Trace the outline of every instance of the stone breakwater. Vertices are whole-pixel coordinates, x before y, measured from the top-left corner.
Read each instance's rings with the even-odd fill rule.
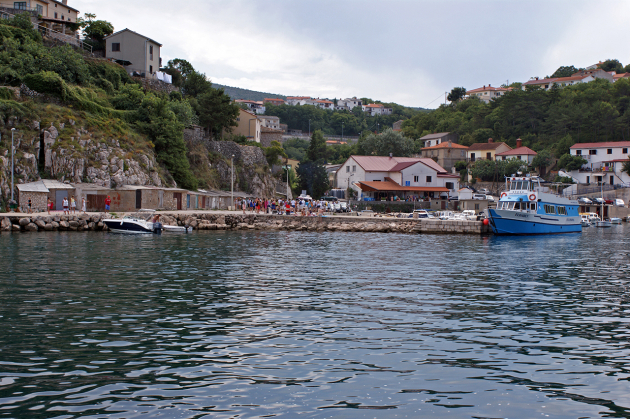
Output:
[[[160,220],[164,225],[189,226],[196,230],[267,230],[312,231],[318,232],[329,231],[354,232],[467,234],[489,234],[489,228],[479,221],[450,221],[356,217],[348,216],[314,217],[242,214],[194,213],[173,213],[163,212]],[[81,214],[77,215],[44,215],[22,216],[3,216],[0,224],[1,230],[6,232],[67,231],[108,231],[107,226],[103,224],[102,220],[111,216],[108,214]]]

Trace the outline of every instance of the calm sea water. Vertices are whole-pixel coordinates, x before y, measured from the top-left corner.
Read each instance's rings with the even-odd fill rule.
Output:
[[[630,225],[604,230],[591,228],[581,235],[513,238],[350,233],[256,232],[203,232],[186,235],[132,237],[103,233],[0,234],[0,418],[251,418],[256,417],[307,418],[569,418],[630,417]]]

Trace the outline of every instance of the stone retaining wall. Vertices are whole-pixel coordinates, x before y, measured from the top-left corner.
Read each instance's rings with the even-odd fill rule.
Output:
[[[443,221],[385,218],[370,218],[347,216],[313,217],[246,214],[196,213],[178,213],[160,212],[162,224],[168,225],[189,226],[197,230],[278,230],[301,231],[343,231],[347,232],[420,233],[489,234],[490,228],[479,221]],[[1,218],[1,231],[106,231],[107,227],[102,223],[102,219],[110,217],[110,214],[81,214],[79,215],[42,215],[21,217],[7,216]]]

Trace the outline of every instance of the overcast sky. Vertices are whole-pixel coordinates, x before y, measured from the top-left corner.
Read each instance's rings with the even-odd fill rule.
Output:
[[[486,85],[498,86],[505,82],[526,81],[531,77],[551,75],[560,65],[587,66],[608,58],[617,58],[625,65],[630,64],[629,44],[630,0],[513,1],[507,0],[282,0],[257,1],[235,0],[184,0],[177,2],[162,0],[68,0],[69,5],[111,22],[117,30],[129,28],[163,44],[161,53],[164,63],[173,58],[184,58],[216,83],[278,94],[334,98],[358,96],[410,106],[435,108],[444,102],[444,93],[457,86],[473,89]]]

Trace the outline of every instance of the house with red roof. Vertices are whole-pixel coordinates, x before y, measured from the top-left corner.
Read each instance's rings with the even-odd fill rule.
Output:
[[[285,104],[285,102],[283,99],[277,98],[264,98],[263,100],[263,104],[271,104],[277,106]]]
[[[522,145],[522,141],[520,138],[516,140],[516,148],[496,154],[496,160],[502,160],[519,159],[525,162],[529,165],[531,165],[537,153],[529,148]]]
[[[487,143],[475,143],[468,147],[467,153],[467,157],[468,161],[473,162],[480,160],[495,160],[496,154],[511,150],[510,146],[503,142],[496,142],[491,138],[489,138]]]
[[[333,101],[322,99],[315,99],[312,104],[322,109],[333,110],[334,110],[335,106]]]
[[[237,99],[234,101],[236,104],[248,106],[247,107],[247,108],[257,114],[264,114],[266,110],[266,106],[265,108],[263,101],[255,101],[249,100]]]
[[[469,98],[474,96],[478,98],[488,104],[491,100],[502,96],[513,89],[512,87],[493,87],[489,84],[488,86],[484,86],[481,88],[474,89],[466,92]]]
[[[426,158],[430,158],[434,160],[447,171],[451,171],[457,161],[466,161],[468,147],[454,143],[450,141],[440,143],[433,146],[422,148],[421,153],[422,157]]]
[[[580,183],[587,184],[597,184],[601,182],[612,185],[619,184],[630,185],[630,176],[626,173],[622,171],[624,162],[629,161],[630,141],[619,141],[617,142],[581,143],[574,144],[570,149],[570,155],[583,157],[588,162],[581,169],[568,172],[568,174]]]
[[[369,156],[358,156],[352,155],[341,166],[337,172],[336,186],[343,189],[352,188],[356,190],[360,196],[369,200],[386,200],[395,197],[402,199],[413,197],[417,199],[423,198],[446,199],[450,196],[456,196],[459,189],[459,176],[448,172],[432,159],[428,158]]]
[[[391,115],[393,111],[393,109],[384,107],[384,105],[380,104],[373,103],[373,104],[362,105],[362,110],[370,116],[383,115]]]

